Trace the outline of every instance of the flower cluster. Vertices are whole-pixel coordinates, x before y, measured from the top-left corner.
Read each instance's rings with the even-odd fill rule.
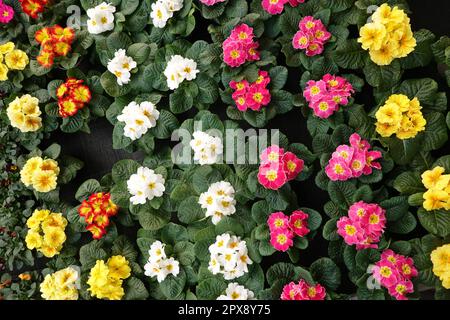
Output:
[[[235,236],[225,233],[217,236],[215,243],[209,246],[210,259],[208,269],[210,271],[214,274],[223,274],[225,280],[231,280],[242,276],[248,272],[248,265],[253,263],[248,254],[248,250],[246,245],[246,241],[241,241],[240,237]]]
[[[198,202],[202,208],[206,210],[205,217],[212,217],[212,223],[217,224],[224,216],[228,216],[234,214],[236,210],[235,206],[236,202],[234,198],[235,191],[232,185],[228,182],[224,181],[222,181],[211,184],[207,191],[201,194]]]
[[[411,100],[405,95],[401,94],[395,94],[390,96],[383,106],[378,109],[375,115],[377,120],[376,127],[377,132],[383,137],[388,137],[394,134],[400,139],[407,139],[415,137],[420,132],[425,130],[426,121],[423,116],[421,110],[422,108],[419,101],[416,97]]]
[[[45,68],[49,68],[53,66],[55,57],[67,56],[71,49],[71,45],[75,38],[75,32],[72,28],[68,27],[64,28],[58,25],[54,25],[53,27],[45,27],[39,30],[35,34],[35,39],[41,46],[40,54],[36,58],[39,64]]]
[[[405,256],[394,253],[392,250],[388,249],[383,251],[380,261],[378,261],[372,269],[373,277],[384,287],[388,289],[389,294],[399,300],[407,300],[406,294],[414,292],[414,288],[411,279],[417,276],[418,272],[414,265],[413,259]]]
[[[276,145],[273,145],[263,150],[260,156],[261,163],[260,163],[258,175],[258,180],[261,185],[268,189],[276,190],[282,187],[287,182],[296,178],[299,173],[303,170],[304,165],[304,161],[291,152],[284,152],[284,149]]]
[[[193,138],[190,142],[190,146],[194,152],[194,160],[198,162],[200,165],[215,164],[218,160],[219,156],[223,154],[223,145],[222,141],[219,137],[215,137],[201,131],[195,131],[193,134]]]
[[[139,167],[136,174],[131,175],[131,176],[127,182],[127,187],[129,192],[132,196],[129,201],[134,205],[140,204],[144,204],[149,201],[156,197],[161,197],[165,189],[165,179],[161,174],[157,174],[154,170],[144,167]]]
[[[9,119],[12,126],[19,129],[22,132],[34,132],[40,129],[42,126],[41,112],[39,106],[39,102],[38,98],[30,96],[31,95],[27,94],[20,97],[16,97],[13,101],[9,103],[7,110],[7,115]]]
[[[146,101],[139,103],[139,104],[133,101],[126,106],[122,111],[122,112],[117,118],[118,121],[125,123],[124,131],[124,135],[132,140],[136,140],[143,136],[150,128],[155,127],[160,114],[156,107],[152,102]]]
[[[14,15],[14,11],[12,7],[4,3],[3,4],[3,0],[0,0],[0,23],[6,24],[8,23],[13,19]]]
[[[78,300],[78,293],[77,282],[79,279],[79,272],[75,268],[71,267],[67,267],[67,268],[57,271],[51,274],[47,274],[44,279],[44,280],[40,285],[40,289],[42,298],[46,300]]]
[[[350,136],[350,145],[339,145],[334,153],[333,151],[332,157],[329,161],[325,169],[327,176],[333,181],[345,181],[352,178],[356,178],[362,175],[370,175],[373,169],[381,170],[381,163],[374,161],[382,157],[381,151],[369,151],[371,146],[366,140],[362,140],[360,136],[356,133],[355,133]]]
[[[270,82],[270,77],[266,71],[259,71],[259,77],[255,82],[251,83],[245,80],[239,81],[232,81],[229,83],[230,87],[234,90],[232,97],[236,104],[237,108],[241,111],[245,111],[249,108],[252,110],[257,111],[261,110],[262,106],[265,106],[269,104],[271,99],[271,95],[267,87]]]
[[[311,16],[305,16],[299,23],[299,30],[294,36],[292,42],[294,48],[299,49],[306,50],[306,56],[313,56],[321,54],[323,52],[325,43],[331,38],[331,33],[329,33],[324,25],[320,19],[315,19]]]
[[[131,70],[137,67],[137,63],[130,57],[126,55],[126,51],[123,49],[118,49],[114,54],[114,58],[108,61],[107,67],[108,71],[116,76],[118,85],[121,86],[130,82],[131,76]]]
[[[101,239],[106,233],[106,229],[109,225],[111,217],[116,215],[119,209],[117,205],[112,202],[110,194],[101,192],[99,193],[95,193],[89,196],[88,200],[83,200],[82,204],[79,206],[78,211],[79,215],[84,218],[87,225],[86,229],[92,233],[94,239]]]
[[[430,257],[433,264],[433,272],[442,282],[442,286],[447,289],[450,289],[450,244],[446,244],[433,250]]]
[[[18,0],[21,4],[23,12],[27,14],[29,16],[35,19],[39,18],[38,17],[38,14],[43,12],[44,10],[45,4],[46,6],[49,1],[50,0]]]
[[[87,282],[89,286],[88,291],[90,291],[91,295],[100,299],[119,300],[124,296],[124,290],[122,286],[123,280],[128,278],[131,274],[131,269],[126,258],[120,255],[116,255],[109,258],[106,264],[105,264],[104,260],[97,260],[95,266],[90,271],[89,278]]]
[[[312,80],[308,81],[305,89],[303,95],[308,102],[310,107],[316,116],[324,119],[330,117],[335,112],[339,110],[339,106],[344,106],[348,104],[348,99],[354,91],[352,85],[345,78],[328,74],[327,74],[319,81]]]
[[[231,32],[230,36],[224,41],[222,46],[223,50],[223,57],[224,61],[228,66],[233,67],[237,67],[243,64],[247,61],[253,61],[261,59],[259,53],[257,50],[260,44],[252,39],[254,38],[253,29],[246,24],[240,24],[234,28]]]
[[[218,3],[224,2],[227,0],[200,0],[200,2],[207,6],[212,6]]]
[[[43,159],[37,156],[38,157],[33,157],[28,160],[20,172],[21,180],[26,187],[32,186],[36,191],[45,193],[56,189],[57,185],[57,178],[59,174],[60,169],[56,160],[50,159]]]
[[[326,291],[324,287],[319,284],[313,285],[309,285],[305,280],[301,279],[298,283],[291,282],[283,287],[282,293],[280,299],[283,300],[324,300],[326,296]]]
[[[173,55],[168,62],[166,67],[164,71],[164,74],[167,80],[167,85],[169,89],[174,90],[178,88],[181,83],[185,80],[190,81],[195,79],[197,74],[199,71],[197,68],[197,64],[194,60],[177,55]]]
[[[180,11],[183,7],[183,0],[157,0],[156,2],[152,3],[150,16],[152,20],[153,25],[157,28],[164,28],[166,25],[168,20],[173,17],[174,12]]]
[[[308,228],[308,214],[300,210],[295,210],[289,217],[282,212],[278,212],[272,213],[269,217],[267,222],[269,227],[270,233],[270,243],[276,250],[285,252],[291,247],[293,246],[293,239],[295,235],[303,237],[311,231]]]
[[[92,96],[89,87],[83,84],[84,81],[73,78],[68,78],[65,83],[63,83],[58,87],[56,91],[56,95],[58,99],[58,103],[59,115],[64,118],[74,115],[87,104],[91,101]]]
[[[427,190],[423,195],[424,203],[423,201],[423,206],[425,210],[429,211],[442,209],[446,210],[450,210],[450,174],[443,174],[445,170],[442,166],[437,166],[431,170],[425,171],[421,176],[423,184]]]
[[[389,65],[394,59],[405,57],[415,49],[416,45],[416,40],[411,29],[410,20],[403,10],[396,7],[392,8],[387,4],[382,4],[373,14],[371,18],[372,21],[364,25],[360,30],[360,37],[357,41],[361,43],[364,50],[369,50],[370,57],[373,62],[380,66]]]
[[[247,289],[243,286],[235,282],[232,282],[228,284],[228,285],[225,292],[225,295],[221,295],[215,300],[255,300],[254,292],[248,289]]]
[[[114,29],[114,13],[117,9],[112,5],[103,1],[102,3],[93,8],[88,9],[87,12],[88,18],[87,22],[88,32],[92,34],[99,34],[105,32],[110,31]]]
[[[341,217],[337,222],[338,234],[343,237],[346,244],[351,245],[356,245],[356,249],[359,250],[369,248],[378,248],[377,244],[380,240],[386,225],[386,221],[385,210],[377,204],[370,204],[360,201],[351,205],[348,211],[348,216]]]
[[[284,6],[288,3],[293,7],[295,7],[299,5],[300,4],[305,2],[305,0],[262,0],[262,6],[265,11],[272,15],[279,14],[284,10]]]
[[[36,209],[26,223],[29,229],[25,239],[28,250],[36,249],[42,253],[45,256],[49,258],[59,254],[66,239],[65,229],[68,223],[65,217],[63,217],[61,213],[53,213],[48,210],[40,210]]]
[[[176,277],[179,273],[180,269],[179,266],[179,262],[172,257],[168,259],[165,252],[165,245],[159,241],[156,241],[152,243],[148,252],[149,253],[149,257],[147,262],[144,266],[145,271],[145,275],[151,277],[156,277],[159,283],[165,280],[167,276],[171,274]]]
[[[15,45],[11,42],[7,42],[7,43],[0,45],[0,81],[4,81],[8,80],[8,74],[9,70],[24,70],[29,63],[29,59],[27,55],[23,50],[15,49]]]

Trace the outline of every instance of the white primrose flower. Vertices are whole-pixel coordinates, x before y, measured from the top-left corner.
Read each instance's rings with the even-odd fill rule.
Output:
[[[159,112],[154,104],[146,101],[139,104],[132,102],[123,109],[121,114],[117,117],[118,121],[125,123],[124,131],[124,135],[129,138],[133,140],[139,139],[143,135],[151,128],[156,127],[156,121],[159,117]]]
[[[149,253],[149,261],[155,262],[166,258],[165,248],[165,244],[164,244],[159,241],[155,241],[151,246],[148,253]]]
[[[166,67],[164,71],[164,75],[166,76],[167,82],[168,87],[172,90],[177,89],[181,83],[185,80],[190,81],[195,79],[197,74],[199,71],[197,68],[197,64],[194,60],[183,57],[179,55],[173,55],[169,60]]]
[[[156,277],[159,283],[165,280],[166,277],[170,274],[176,277],[178,275],[180,270],[178,261],[172,257],[167,258],[164,249],[165,245],[159,241],[155,241],[151,246],[149,252],[149,257],[147,263],[144,265],[145,275],[151,277]]]
[[[117,83],[121,86],[128,83],[131,77],[131,70],[136,68],[137,64],[131,57],[126,56],[126,50],[120,49],[115,52],[113,59],[108,62],[107,69],[113,74],[117,77]]]
[[[134,205],[139,204],[144,204],[149,201],[156,197],[161,197],[166,189],[164,185],[165,181],[162,175],[154,173],[154,170],[145,167],[141,167],[137,169],[137,173],[132,175],[127,182],[127,187],[129,192],[132,196],[129,201]]]
[[[205,133],[200,131],[193,132],[193,138],[190,142],[190,145],[194,152],[194,160],[198,162],[201,165],[209,164],[213,164],[217,162],[219,157],[223,152],[223,146],[222,142],[220,138],[211,136]]]
[[[167,6],[161,1],[157,1],[151,5],[151,11],[150,16],[152,20],[153,25],[158,28],[164,28],[167,23],[168,19],[172,17],[173,13],[169,11]]]
[[[213,224],[217,224],[221,220],[223,216],[228,216],[234,214],[236,211],[235,206],[236,202],[234,198],[234,194],[235,192],[233,186],[228,182],[224,181],[220,181],[212,184],[208,189],[208,190],[200,195],[198,203],[200,204],[202,208],[206,210],[205,217],[212,217]]]
[[[210,258],[208,269],[212,274],[222,274],[225,280],[231,280],[240,277],[249,271],[247,265],[253,263],[247,254],[247,249],[245,241],[241,241],[239,237],[229,235],[226,233],[216,237],[216,242],[209,246]]]
[[[165,0],[164,2],[169,11],[174,12],[181,10],[183,7],[183,0]]]
[[[166,25],[168,20],[173,17],[174,12],[181,10],[183,6],[183,0],[158,0],[151,5],[151,11],[150,16],[152,20],[153,25],[158,28],[164,28]]]
[[[103,2],[95,7],[87,10],[87,14],[89,18],[87,21],[88,32],[92,34],[99,34],[104,32],[114,30],[114,13],[116,10],[116,8],[110,4]]]
[[[220,295],[217,299],[218,300],[255,300],[254,292],[248,289],[247,290],[244,286],[237,284],[239,283],[231,282],[233,283],[229,283],[224,295]]]

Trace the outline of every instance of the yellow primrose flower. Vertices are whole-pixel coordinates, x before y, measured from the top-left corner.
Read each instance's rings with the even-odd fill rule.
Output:
[[[394,59],[394,48],[388,43],[386,43],[381,46],[379,50],[371,50],[369,53],[370,56],[372,61],[378,65],[383,66],[389,65]]]
[[[60,173],[60,169],[57,162],[55,160],[51,159],[46,159],[40,164],[39,168],[44,171],[51,171],[55,174],[57,175]]]
[[[79,276],[77,271],[71,267],[69,267],[50,274],[46,275],[43,282],[40,285],[41,296],[46,300],[78,300],[78,290],[76,286],[76,281],[78,280]]]
[[[360,37],[357,41],[361,43],[364,50],[369,50],[370,57],[373,62],[381,66],[389,65],[395,59],[405,57],[414,50],[417,44],[411,29],[410,20],[403,10],[397,7],[391,8],[388,4],[383,4],[375,11],[371,18],[373,20],[360,28]]]
[[[14,70],[24,70],[26,66],[27,66],[29,62],[29,58],[25,52],[21,50],[16,49],[7,53],[5,56],[5,62],[9,69]]]
[[[33,132],[39,130],[42,126],[42,119],[40,118],[41,112],[39,109],[39,101],[38,99],[27,94],[21,97],[17,97],[8,105],[7,112],[8,117],[12,126],[17,128],[23,132]]]
[[[375,115],[377,120],[376,125],[376,131],[383,137],[388,137],[394,134],[400,139],[407,139],[415,137],[417,133],[425,130],[426,121],[421,112],[421,107],[418,99],[416,98],[410,100],[406,95],[400,94],[393,94],[386,100],[385,104],[378,109]]]
[[[7,42],[7,43],[0,45],[0,54],[2,54],[4,55],[12,51],[14,51],[13,50],[15,46],[13,42]]]
[[[448,193],[442,190],[436,190],[430,189],[423,194],[423,198],[425,201],[423,202],[423,206],[425,210],[429,211],[443,209],[448,209],[448,205],[449,195]]]
[[[398,123],[402,115],[402,114],[398,105],[394,103],[386,103],[385,105],[379,108],[375,115],[376,118],[378,122],[388,124],[394,124]]]
[[[33,213],[32,217],[40,221],[40,222],[43,221],[50,215],[50,211],[48,210],[40,210],[36,209]]]
[[[28,160],[21,171],[20,172],[22,184],[23,182],[25,186],[30,186],[32,183],[32,176],[34,172],[38,169],[43,160],[39,157],[33,157]]]
[[[449,183],[450,179],[450,175],[441,175],[443,174],[445,170],[442,166],[437,166],[431,170],[428,170],[424,172],[421,176],[423,185],[428,189],[433,189],[442,190],[446,188]]]
[[[447,289],[450,289],[450,244],[446,244],[437,248],[431,252],[430,258],[433,264],[433,272],[442,282],[442,286]]]
[[[42,223],[42,228],[46,233],[46,230],[49,230],[53,228],[60,228],[64,229],[65,228],[67,224],[67,220],[63,217],[61,213],[51,213]]]
[[[95,265],[91,270],[87,283],[89,286],[88,291],[90,291],[91,295],[100,299],[119,300],[123,297],[124,293],[123,284],[123,279],[128,278],[130,274],[129,262],[122,256],[112,256],[105,265],[104,260],[97,260]]]
[[[50,228],[45,231],[44,236],[44,244],[54,248],[57,248],[63,244],[66,240],[66,236],[64,230],[59,228]]]
[[[358,42],[362,43],[362,48],[366,50],[370,49],[373,50],[380,50],[381,46],[383,45],[386,34],[386,29],[384,25],[380,23],[368,23],[360,29],[360,38],[358,38]]]
[[[8,80],[8,75],[7,77],[8,71],[8,69],[6,65],[2,63],[0,63],[0,81],[4,81]]]
[[[29,230],[25,238],[25,240],[27,248],[31,250],[36,248],[40,248],[42,244],[42,239],[39,233],[35,231],[31,230]]]
[[[131,268],[129,267],[129,263],[124,256],[112,256],[112,257],[108,259],[107,263],[109,270],[109,275],[114,278],[125,279],[129,277],[130,276]]]
[[[39,192],[45,193],[53,190],[56,189],[57,185],[57,176],[51,171],[44,171],[38,170],[40,171],[35,172],[32,177],[32,184],[34,189]]]

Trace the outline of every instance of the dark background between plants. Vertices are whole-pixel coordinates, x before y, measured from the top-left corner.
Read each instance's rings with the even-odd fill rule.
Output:
[[[66,134],[59,132],[53,135],[51,140],[44,143],[46,146],[55,141],[62,146],[62,153],[77,157],[86,164],[71,184],[62,188],[62,200],[77,205],[74,195],[80,184],[86,180],[92,178],[99,179],[110,171],[114,163],[121,159],[133,158],[139,161],[144,155],[138,152],[131,154],[121,150],[113,150],[112,145],[112,127],[104,117],[90,123],[91,134],[82,133]],[[441,36],[450,34],[450,25],[448,21],[450,14],[450,1],[446,0],[410,0],[409,3],[412,13],[410,14],[413,30],[424,28],[431,30],[436,36],[436,40]],[[296,108],[284,115],[279,115],[268,123],[267,129],[278,129],[288,136],[290,142],[299,142],[311,147],[311,138],[306,127],[306,122],[299,109]],[[300,206],[309,207],[321,212],[324,204],[328,199],[328,194],[315,186],[314,176],[306,181],[300,182],[292,182],[292,186],[298,197]],[[328,242],[321,235],[320,230],[307,249],[302,251],[299,264],[308,267],[314,260],[327,255]],[[435,63],[432,64],[424,68],[418,68],[405,72],[403,79],[431,77],[439,82],[440,90],[449,90]],[[211,22],[204,19],[198,14],[196,14],[197,27],[189,40],[193,41],[201,39],[212,42],[206,28]],[[299,68],[289,68],[289,76],[286,89],[295,94],[300,92],[299,82],[301,74]],[[356,102],[365,104],[367,108],[371,108],[374,104],[371,87],[366,85],[361,93],[356,96]],[[286,254],[278,253],[263,259],[262,266],[265,271],[272,263],[289,260]],[[342,283],[338,291],[344,293],[354,293],[355,287],[342,272]],[[210,111],[219,115],[223,120],[227,118],[225,111],[226,107],[219,101],[210,107]],[[398,239],[409,239],[422,236],[426,234],[419,224],[414,231],[407,235],[398,237]],[[127,234],[131,238],[135,238],[137,227],[125,229],[119,226],[119,232]],[[196,109],[192,110],[178,117],[180,122],[195,115]],[[450,142],[434,156],[450,154]],[[278,64],[285,65],[284,56],[280,55],[278,59]],[[86,234],[82,239],[89,242],[91,237]],[[245,122],[240,122],[244,129],[250,127]],[[157,148],[165,142],[157,141]],[[358,30],[352,30],[353,35],[355,38]],[[426,294],[424,298],[431,298],[432,294]],[[324,215],[324,222],[328,219]]]

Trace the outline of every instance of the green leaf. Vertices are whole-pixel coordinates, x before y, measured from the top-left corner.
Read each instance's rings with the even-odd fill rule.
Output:
[[[170,109],[173,113],[178,114],[182,113],[190,109],[193,105],[193,97],[189,92],[184,89],[184,87],[180,87],[174,91],[169,97]]]
[[[81,116],[80,112],[79,112],[73,116],[68,117],[63,119],[62,123],[60,127],[61,131],[65,132],[66,133],[73,133],[80,130],[82,127],[84,122]]]
[[[194,245],[191,243],[186,241],[176,242],[173,251],[174,253],[181,265],[188,266],[193,264],[195,260],[195,254]]]
[[[283,66],[278,66],[271,68],[269,72],[270,80],[270,88],[273,90],[278,90],[283,88],[287,80],[288,74],[288,69]]]
[[[339,205],[342,208],[348,208],[352,203],[352,197],[356,189],[355,185],[353,183],[346,181],[347,182],[337,181],[330,181],[328,184],[328,192],[332,201]]]
[[[444,237],[450,234],[450,215],[447,211],[443,210],[439,210],[427,211],[423,208],[419,208],[418,213],[418,217],[421,224],[426,230],[435,235],[439,236]]]
[[[171,216],[169,212],[166,212],[160,209],[156,210],[148,205],[138,211],[138,216],[139,222],[142,227],[147,230],[156,230],[160,229],[167,224],[170,220]]]
[[[197,285],[196,290],[196,294],[199,300],[214,300],[223,293],[227,287],[227,284],[223,281],[219,279],[215,278],[209,278],[202,281]]]
[[[185,272],[181,267],[178,276],[173,276],[172,274],[168,275],[165,280],[160,283],[160,287],[163,294],[169,299],[174,299],[176,298],[182,293],[186,283],[186,274]]]
[[[200,73],[195,80],[196,84],[197,82],[199,92],[197,98],[196,98],[199,103],[208,104],[214,103],[218,98],[219,96],[218,88],[216,84],[212,78],[203,73]]]
[[[395,180],[393,185],[396,190],[403,194],[411,194],[425,191],[425,189],[421,181],[420,173],[408,171],[410,172],[405,172],[400,174]]]
[[[235,219],[231,217],[225,216],[219,221],[215,227],[216,233],[217,234],[222,234],[228,232],[230,232],[238,236],[243,236],[244,234],[244,230],[241,224]]]
[[[422,79],[412,79],[403,81],[399,88],[398,93],[402,93],[406,95],[411,99],[417,97],[421,104],[434,105],[434,104],[438,90],[438,86],[437,82],[430,78],[426,78]]]
[[[334,52],[333,57],[336,64],[343,68],[348,69],[358,69],[363,67],[365,62],[366,55],[367,53],[363,50],[355,38],[341,43]]]
[[[76,199],[81,202],[87,199],[91,194],[99,192],[102,190],[100,184],[97,180],[93,179],[90,179],[81,184],[76,193],[75,196]]]
[[[80,251],[80,262],[82,266],[83,269],[86,270],[91,269],[95,264],[97,260],[106,260],[108,255],[107,254],[104,249],[101,248],[101,242],[95,240],[85,245],[81,246]]]
[[[112,169],[112,177],[115,182],[126,182],[130,177],[132,175],[137,173],[137,170],[140,166],[140,164],[133,160],[129,159],[125,159],[119,161],[115,163]]]
[[[144,63],[147,59],[151,51],[151,47],[144,43],[135,43],[131,45],[127,48],[127,53],[138,65]]]
[[[389,224],[388,225],[388,230],[395,233],[402,234],[407,234],[411,232],[416,228],[417,222],[415,218],[411,213],[407,212],[407,213],[403,215],[401,219],[396,221]]]
[[[368,59],[365,66],[363,70],[367,81],[371,86],[376,87],[387,88],[385,89],[391,88],[401,79],[402,73],[400,64],[398,60],[394,60],[390,65],[386,66],[380,66],[374,63],[369,59]]]
[[[201,207],[198,203],[198,198],[195,196],[191,196],[182,201],[179,206],[178,211],[178,219],[183,223],[184,223],[188,224],[202,219],[205,217],[205,213],[203,211]]]
[[[320,258],[313,263],[310,268],[311,274],[316,281],[322,285],[334,291],[338,288],[341,282],[341,276],[340,271],[338,267],[331,259],[327,258]]]
[[[143,282],[137,278],[133,277],[127,279],[124,286],[125,295],[124,298],[126,300],[144,300],[148,298],[149,294]]]
[[[407,201],[407,197],[405,196],[397,196],[380,202],[380,206],[384,209],[386,210],[386,217],[388,221],[396,221],[400,219],[406,214],[408,213],[409,206]]]
[[[447,142],[448,138],[447,129],[445,120],[444,116],[440,113],[436,112],[430,113],[425,115],[426,122],[427,121],[424,134],[424,138],[423,151],[427,151],[436,150],[443,146]]]

